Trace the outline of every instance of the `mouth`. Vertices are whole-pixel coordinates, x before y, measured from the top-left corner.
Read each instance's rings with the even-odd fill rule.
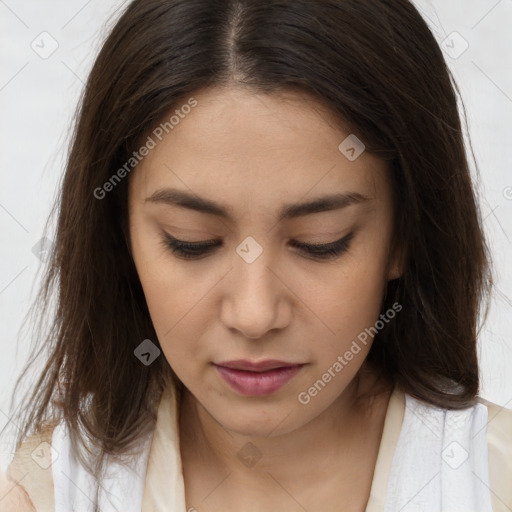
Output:
[[[240,360],[226,361],[218,363],[215,365],[236,370],[242,370],[256,372],[264,372],[270,370],[282,368],[287,368],[299,365],[302,363],[295,363],[272,359],[268,359],[266,360],[258,361]]]
[[[289,363],[273,360],[275,361],[264,361],[260,363],[254,363],[246,361],[233,361],[228,363],[214,364],[221,377],[232,389],[245,396],[258,396],[267,395],[275,392],[281,388],[287,383],[300,371],[304,364]]]

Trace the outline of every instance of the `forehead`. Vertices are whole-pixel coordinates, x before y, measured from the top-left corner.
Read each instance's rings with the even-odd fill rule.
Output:
[[[236,210],[253,209],[280,210],[279,205],[304,198],[347,191],[356,192],[375,198],[386,193],[386,164],[365,151],[352,162],[338,147],[351,134],[323,105],[306,95],[295,92],[276,94],[259,94],[245,90],[229,88],[213,88],[191,95],[197,102],[196,106],[181,114],[171,129],[161,135],[162,141],[150,134],[157,144],[138,165],[130,178],[132,194],[143,200],[162,187],[174,187],[228,205],[233,216],[237,216]],[[168,120],[176,110],[180,111],[180,104],[176,104],[163,121]]]

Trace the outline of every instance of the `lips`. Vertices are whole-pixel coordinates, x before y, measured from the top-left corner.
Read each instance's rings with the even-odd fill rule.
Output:
[[[246,360],[236,360],[217,363],[217,366],[220,366],[237,370],[242,370],[256,372],[262,372],[279,368],[285,368],[289,367],[296,366],[301,363],[288,362],[277,360],[272,360],[270,359],[257,362],[254,362]]]
[[[218,372],[225,382],[234,390],[242,395],[251,396],[258,396],[267,395],[275,392],[282,387],[296,375],[304,365],[274,360],[269,360],[258,362],[243,361],[239,360],[214,364]]]

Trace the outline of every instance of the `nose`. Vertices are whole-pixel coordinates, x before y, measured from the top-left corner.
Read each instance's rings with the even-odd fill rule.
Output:
[[[267,332],[276,329],[282,329],[289,323],[292,313],[291,293],[285,283],[285,279],[281,276],[276,264],[264,252],[256,260],[249,263],[238,257],[234,260],[233,267],[225,283],[224,295],[221,312],[221,319],[226,328],[238,330],[247,339],[258,339],[264,337]]]

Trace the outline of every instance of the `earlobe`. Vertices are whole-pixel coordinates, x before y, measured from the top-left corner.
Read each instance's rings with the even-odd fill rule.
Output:
[[[406,250],[402,247],[396,247],[392,253],[388,267],[388,273],[387,280],[389,281],[400,278],[404,272],[406,257]]]
[[[396,279],[397,279],[402,276],[403,272],[401,268],[397,265],[393,265],[389,270],[387,280],[390,281]]]

